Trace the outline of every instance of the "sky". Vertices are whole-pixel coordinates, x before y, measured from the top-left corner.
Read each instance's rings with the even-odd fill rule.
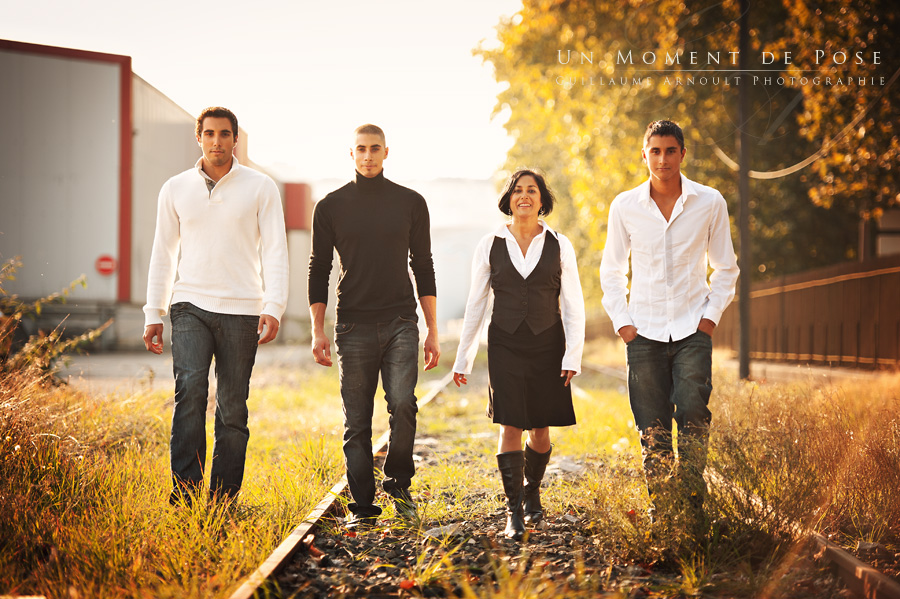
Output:
[[[193,115],[209,105],[223,105],[236,112],[252,160],[285,180],[345,179],[354,173],[349,151],[354,128],[370,121],[385,129],[390,153],[385,165],[385,175],[400,180],[424,180],[445,177],[487,179],[500,167],[512,142],[503,129],[504,113],[491,118],[501,86],[493,78],[492,68],[471,53],[480,43],[496,44],[495,26],[521,8],[521,0],[458,0],[444,4],[420,0],[311,2],[307,0],[220,1],[214,4],[187,0],[159,0],[149,3],[126,0],[0,0],[0,38],[26,42],[131,56],[133,71]]]

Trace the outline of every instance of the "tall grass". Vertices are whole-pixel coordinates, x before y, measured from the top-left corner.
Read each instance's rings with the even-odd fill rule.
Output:
[[[305,515],[342,474],[340,397],[334,370],[287,367],[259,371],[250,394],[251,434],[244,490],[236,506],[198,504],[188,509],[173,509],[165,502],[169,489],[168,440],[171,394],[162,391],[94,398],[20,373],[4,373],[0,386],[0,593],[43,594],[52,597],[222,597],[234,589]],[[579,425],[553,430],[554,462],[565,459],[583,468],[578,472],[559,471],[547,477],[543,498],[548,517],[574,516],[587,543],[612,563],[655,565],[678,574],[677,593],[692,595],[713,588],[737,597],[769,592],[787,560],[796,554],[794,520],[842,538],[896,543],[900,533],[900,376],[885,377],[850,388],[741,383],[728,373],[716,371],[709,468],[765,501],[765,506],[733,487],[711,485],[702,520],[674,518],[652,527],[645,516],[648,500],[640,467],[638,438],[620,384],[606,377],[579,376],[575,404]],[[453,387],[419,414],[419,437],[436,436],[450,446],[435,465],[419,468],[412,487],[420,503],[421,528],[494,514],[502,529],[500,480],[496,472],[496,428],[484,415],[485,387],[472,384],[460,390]],[[417,570],[439,570],[470,597],[544,597],[554,592],[539,570],[497,574],[494,587],[469,585],[464,567],[422,558]],[[387,426],[383,408],[377,408],[375,433]]]
[[[900,374],[873,375],[871,380],[850,385],[814,385],[810,383],[779,385],[731,384],[716,411],[711,464],[727,478],[760,497],[771,510],[754,505],[748,499],[732,496],[725,502],[738,512],[752,512],[756,518],[778,525],[778,519],[795,521],[808,528],[851,542],[858,540],[900,543]]]
[[[252,571],[314,505],[341,474],[340,436],[333,434],[341,419],[335,379],[325,372],[309,374],[307,389],[255,388],[251,395],[251,437],[244,490],[237,505],[197,505],[189,509],[170,508],[166,500],[170,486],[168,439],[171,399],[169,393],[147,393],[130,396],[90,397],[68,388],[48,386],[24,375],[8,374],[0,382],[0,568],[1,592],[66,597],[222,597]]]
[[[143,391],[129,395],[90,396],[67,386],[49,386],[47,377],[37,371],[6,373],[0,379],[0,543],[0,593],[41,594],[51,597],[180,597],[224,597],[229,595],[308,513],[343,474],[341,403],[336,370],[312,367],[308,365],[258,367],[251,384],[249,427],[251,431],[243,489],[237,502],[230,505],[198,503],[188,509],[168,506],[167,498],[171,487],[168,452],[172,391]],[[376,410],[374,430],[376,435],[388,425],[385,410]],[[208,453],[212,451],[212,425],[208,427]]]
[[[687,509],[684,497],[705,491],[672,484],[664,487],[656,502],[668,516],[651,525],[646,512],[649,502],[640,464],[640,449],[628,401],[621,384],[609,377],[586,375],[576,378],[575,407],[579,425],[551,430],[554,447],[552,463],[565,460],[582,468],[581,472],[555,472],[546,478],[542,498],[548,517],[574,516],[588,545],[615,564],[639,564],[670,573],[670,591],[687,597],[715,591],[732,596],[778,595],[780,585],[789,584],[782,576],[803,553],[799,543],[803,529],[811,528],[847,541],[872,540],[896,547],[900,534],[900,376],[875,376],[847,387],[806,384],[760,384],[739,382],[731,372],[718,369],[714,372],[713,418],[709,456],[709,486],[704,508],[699,515]],[[421,468],[413,487],[435,499],[424,502],[424,512],[441,524],[494,513],[502,529],[501,486],[494,459],[496,427],[484,415],[485,387],[471,384],[466,388],[449,390],[434,409],[434,417],[420,420],[421,433],[439,435],[454,447],[441,458],[441,467]],[[466,571],[458,571],[455,580],[468,597],[534,597],[554,590],[543,586],[540,573],[508,572],[494,577],[494,587],[474,587],[466,583]],[[606,348],[603,355],[616,355],[616,350]]]

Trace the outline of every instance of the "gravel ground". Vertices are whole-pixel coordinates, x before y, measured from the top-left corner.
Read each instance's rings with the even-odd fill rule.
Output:
[[[441,525],[437,522],[409,522],[388,516],[379,521],[377,528],[358,534],[344,530],[342,517],[332,516],[304,541],[303,546],[277,578],[279,590],[274,596],[283,598],[384,597],[518,597],[624,597],[636,599],[655,597],[738,597],[743,595],[721,589],[747,587],[745,575],[713,575],[708,591],[685,593],[681,573],[677,563],[636,564],[605,554],[591,535],[588,522],[574,513],[549,514],[545,521],[530,530],[522,542],[506,539],[502,534],[506,519],[499,488],[473,489],[460,500],[465,504],[493,506],[473,518]],[[852,597],[836,579],[804,548],[778,573],[779,579],[767,585],[767,596],[803,599]],[[438,467],[443,460],[460,459],[457,453],[451,457],[447,441],[429,436],[415,447],[423,468]],[[558,468],[544,480],[546,485],[578,474]],[[443,501],[443,497],[416,497],[421,507],[431,501]],[[387,503],[387,497],[381,494],[380,501]]]

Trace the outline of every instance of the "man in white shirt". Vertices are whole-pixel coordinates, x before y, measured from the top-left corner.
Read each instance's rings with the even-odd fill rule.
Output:
[[[169,501],[174,504],[192,503],[203,483],[206,448],[206,417],[209,369],[215,356],[217,383],[213,454],[209,490],[212,498],[233,498],[241,488],[249,433],[247,401],[257,346],[275,339],[287,301],[288,263],[285,227],[280,194],[274,181],[264,174],[239,164],[233,153],[239,135],[236,115],[222,107],[205,108],[196,121],[196,137],[203,154],[194,167],[168,180],[160,190],[155,237],[150,261],[143,341],[147,350],[160,355],[163,350],[163,314],[171,312],[175,398],[170,447],[173,488]]]
[[[636,426],[641,435],[643,462],[652,504],[675,465],[672,440],[673,418],[678,426],[678,457],[675,481],[681,484],[694,509],[701,507],[705,491],[702,474],[705,467],[710,414],[712,334],[724,310],[733,299],[739,271],[735,259],[726,202],[718,191],[687,179],[679,169],[686,153],[682,129],[670,120],[651,122],[645,133],[641,156],[649,171],[649,180],[617,196],[611,205],[606,243],[600,268],[602,303],[627,348],[628,392]],[[630,296],[627,285],[630,254],[632,274]],[[707,281],[708,267],[713,269]]]

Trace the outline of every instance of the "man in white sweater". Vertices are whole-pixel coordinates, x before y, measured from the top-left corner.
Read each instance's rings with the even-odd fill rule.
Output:
[[[209,368],[215,356],[217,385],[213,452],[209,494],[214,498],[232,498],[241,488],[249,431],[247,401],[257,346],[275,339],[287,301],[288,263],[285,227],[280,193],[271,177],[239,164],[232,152],[239,138],[237,119],[232,112],[219,106],[205,109],[197,119],[196,136],[203,155],[192,168],[166,181],[159,194],[156,230],[150,263],[143,339],[148,352],[163,353],[163,315],[171,311],[175,398],[170,447],[173,488],[169,501],[174,504],[192,503],[203,483],[206,448],[205,418],[207,405]]]

